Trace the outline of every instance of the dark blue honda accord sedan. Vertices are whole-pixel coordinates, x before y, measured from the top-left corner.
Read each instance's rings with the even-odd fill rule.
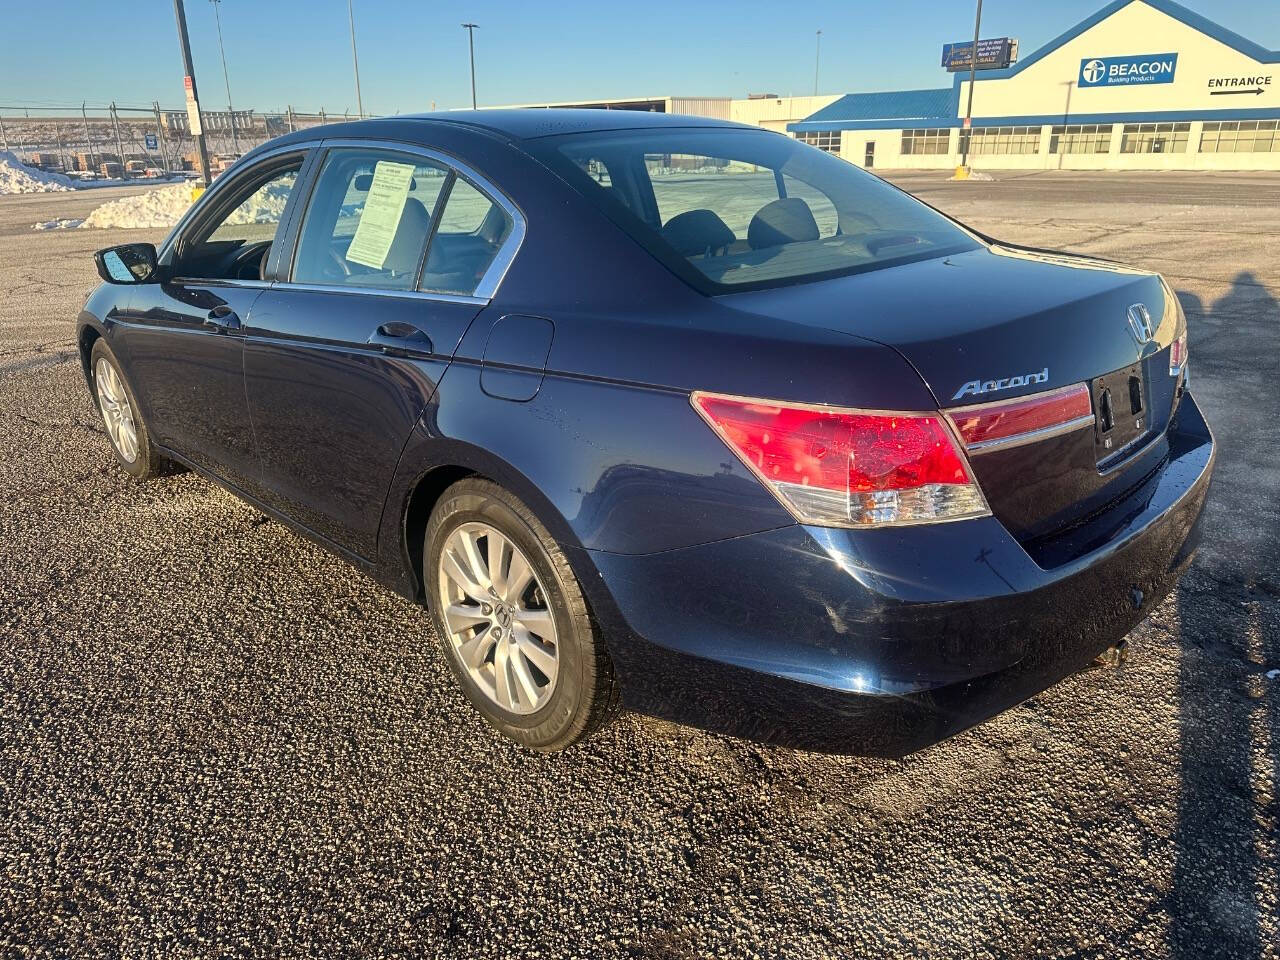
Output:
[[[987,718],[1081,668],[1124,637],[1171,589],[1192,555],[1216,448],[1188,386],[1186,319],[1162,277],[1106,262],[1004,244],[966,228],[855,166],[777,133],[702,119],[621,111],[480,111],[367,121],[296,132],[253,151],[215,182],[159,247],[133,243],[96,254],[103,280],[77,320],[83,368],[122,469],[142,480],[178,465],[196,470],[430,610],[444,655],[466,697],[502,733],[536,750],[569,746],[625,707],[718,731],[817,750],[901,756]]]

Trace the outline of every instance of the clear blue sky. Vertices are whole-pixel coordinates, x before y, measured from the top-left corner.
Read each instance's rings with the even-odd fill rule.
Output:
[[[971,36],[974,0],[830,0],[761,3],[754,0],[692,0],[613,3],[596,0],[457,2],[354,0],[365,110],[383,114],[470,105],[466,36],[459,23],[475,21],[479,101],[483,104],[667,94],[743,96],[749,92],[812,93],[815,31],[823,29],[820,90],[830,92],[937,87],[950,81],[939,67],[941,43]],[[168,0],[24,0],[6,4],[4,37],[0,42],[0,104],[62,105],[99,103],[182,105],[182,72],[172,5]],[[356,110],[345,0],[222,0],[222,22],[234,104],[258,109]],[[1019,36],[1023,57],[1100,8],[1106,0],[985,0],[983,36]],[[1280,4],[1275,0],[1188,0],[1186,5],[1269,49],[1280,49]],[[185,0],[202,103],[214,109],[226,101],[210,0]]]

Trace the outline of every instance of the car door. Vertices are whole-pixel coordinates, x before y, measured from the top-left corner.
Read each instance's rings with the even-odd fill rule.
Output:
[[[243,377],[243,339],[245,323],[256,302],[269,285],[264,274],[307,151],[295,149],[261,161],[218,186],[198,212],[161,254],[162,282],[137,285],[120,332],[130,358],[130,374],[154,437],[161,445],[251,494],[258,494],[259,463],[248,416]]]
[[[245,385],[268,504],[358,557],[374,558],[383,504],[403,448],[471,321],[487,302],[482,284],[512,237],[514,211],[494,201],[441,158],[414,148],[347,142],[327,146],[297,232],[291,263],[280,265],[280,280],[255,303],[245,335]],[[453,204],[491,218],[485,229],[459,243],[442,234],[438,247],[432,238],[441,225],[441,210]]]

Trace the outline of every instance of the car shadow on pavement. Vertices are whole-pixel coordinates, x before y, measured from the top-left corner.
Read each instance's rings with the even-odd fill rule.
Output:
[[[1280,681],[1266,677],[1280,662],[1280,468],[1273,454],[1280,439],[1280,396],[1274,385],[1275,360],[1280,353],[1280,303],[1251,272],[1238,273],[1227,293],[1207,307],[1195,294],[1178,294],[1188,318],[1193,391],[1214,430],[1219,449],[1206,526],[1220,535],[1202,545],[1200,555],[1178,589],[1179,655],[1180,790],[1174,840],[1176,859],[1167,907],[1171,922],[1167,934],[1170,957],[1269,957],[1273,889],[1277,861],[1276,800],[1268,796],[1266,782],[1280,783]],[[1258,361],[1242,370],[1241,357]]]

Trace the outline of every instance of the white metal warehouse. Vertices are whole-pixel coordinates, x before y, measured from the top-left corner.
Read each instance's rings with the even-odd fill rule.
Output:
[[[1280,52],[1269,50],[1170,0],[1117,0],[1008,69],[979,71],[974,86],[970,164],[991,169],[1280,169]],[[787,128],[798,137],[860,165],[888,168],[947,168],[959,163],[970,74],[957,73],[950,88],[846,95]]]

